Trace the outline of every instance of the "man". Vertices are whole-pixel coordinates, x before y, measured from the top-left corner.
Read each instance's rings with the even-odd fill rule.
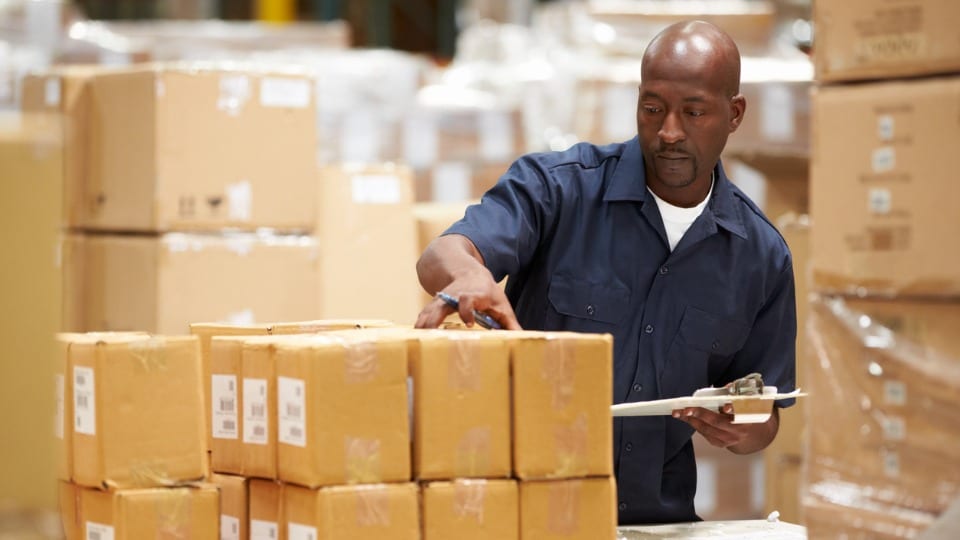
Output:
[[[791,256],[783,240],[759,209],[727,179],[719,159],[728,137],[740,124],[747,106],[739,91],[740,56],[732,38],[711,24],[694,22],[672,25],[650,42],[642,61],[637,118],[639,137],[625,143],[602,146],[579,144],[563,152],[528,155],[516,161],[484,199],[427,248],[417,265],[421,283],[431,294],[441,290],[459,299],[460,317],[471,325],[473,308],[488,313],[508,329],[521,328],[611,333],[614,337],[614,398],[617,403],[688,395],[700,387],[722,385],[756,371],[767,383],[789,392],[794,386],[796,319]],[[763,424],[733,425],[731,415],[697,408],[674,412],[674,417],[630,418],[614,421],[614,464],[618,482],[619,516],[621,524],[693,521],[696,472],[691,436],[696,429],[712,444],[740,454],[763,450],[777,434],[779,413]],[[420,312],[418,327],[435,327],[452,311],[437,299]],[[505,294],[496,284],[509,275]]]

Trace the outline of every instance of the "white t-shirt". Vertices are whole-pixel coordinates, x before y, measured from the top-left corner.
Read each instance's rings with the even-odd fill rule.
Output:
[[[711,195],[714,184],[712,179],[710,189],[705,199],[694,207],[686,208],[675,206],[661,199],[648,188],[649,193],[654,197],[663,221],[671,253],[686,232],[703,211],[708,203]]]

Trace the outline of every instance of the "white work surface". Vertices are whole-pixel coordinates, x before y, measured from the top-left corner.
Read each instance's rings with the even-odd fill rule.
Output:
[[[806,529],[799,525],[776,521],[758,520],[744,520],[742,521],[706,521],[702,522],[661,525],[619,527],[618,532],[618,539],[629,540],[666,540],[671,539],[694,540],[727,540],[736,538],[742,540],[807,540]]]

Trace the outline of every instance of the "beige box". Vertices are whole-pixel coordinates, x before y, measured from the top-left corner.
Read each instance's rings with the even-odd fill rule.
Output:
[[[284,522],[288,539],[343,540],[378,540],[388,538],[392,540],[420,540],[420,517],[417,485],[410,483],[329,487],[318,489],[310,489],[289,484],[285,485],[283,490]]]
[[[142,330],[163,334],[185,333],[191,322],[206,321],[254,322],[258,320],[311,320],[317,313],[317,274],[320,256],[315,238],[300,236],[270,236],[247,234],[213,235],[171,233],[155,237],[110,235],[70,235],[64,245],[64,264],[68,279],[65,293],[82,314],[72,330]]]
[[[68,481],[59,480],[58,483],[58,510],[60,514],[62,528],[65,540],[83,540],[81,529],[81,525],[78,520],[79,502],[79,488],[74,484]]]
[[[242,405],[242,468],[244,476],[272,479],[277,479],[277,418],[276,349],[273,337],[259,337],[246,340],[243,345],[241,371],[240,401]]]
[[[74,416],[73,407],[72,378],[68,376],[69,354],[69,335],[59,334],[57,338],[57,355],[54,366],[54,385],[56,405],[54,422],[57,468],[57,479],[70,482],[72,476],[72,437]]]
[[[413,378],[414,414],[413,464],[415,477],[419,480],[437,480],[474,477],[487,478],[507,477],[511,476],[509,346],[506,341],[475,332],[438,331],[417,334],[410,347],[410,372]]]
[[[464,540],[485,540],[490,539],[519,540],[519,493],[516,480],[458,480],[451,482],[433,482],[422,485],[422,527],[424,540],[443,540],[453,538]]]
[[[861,496],[864,489],[868,490],[872,487],[853,484],[825,482],[808,486],[803,495],[802,511],[808,538],[841,538],[849,540],[899,540],[918,537],[937,520],[938,514],[908,510],[895,505],[878,504],[874,501],[865,500]]]
[[[81,486],[114,488],[164,486],[205,478],[208,473],[202,415],[203,409],[198,341],[193,337],[90,336],[70,343],[68,369],[71,379],[73,398],[73,479]]]
[[[248,530],[250,540],[269,540],[287,538],[285,524],[283,516],[283,496],[284,486],[276,481],[257,479],[249,479],[249,526]]]
[[[809,214],[810,206],[809,196],[810,186],[810,161],[806,158],[775,156],[752,155],[723,160],[723,165],[727,175],[763,212],[783,233],[782,222],[795,222],[800,218]]]
[[[219,495],[216,486],[205,485],[200,487],[134,489],[114,491],[102,491],[94,489],[80,489],[79,520],[81,524],[81,538],[92,539],[136,540],[166,536],[176,538],[217,538],[219,529]]]
[[[817,81],[825,82],[838,82],[862,79],[880,79],[954,72],[960,71],[960,44],[954,23],[960,18],[960,4],[952,0],[906,0],[894,2],[879,0],[852,0],[841,2],[820,1],[813,4],[813,20],[816,31],[813,52]]]
[[[960,146],[960,77],[879,83],[844,87],[819,87],[814,96],[814,134],[811,170],[811,220],[817,225],[812,229],[811,245],[814,282],[818,289],[858,294],[960,296],[960,251],[945,248],[941,239],[960,235],[960,212],[955,211],[960,192],[949,156]]]
[[[414,178],[414,186],[415,200],[419,203],[447,203],[451,204],[464,203],[479,200],[508,170],[512,162],[508,161],[503,162],[485,163],[472,160],[438,162],[429,168],[418,170]]]
[[[728,450],[712,446],[702,437],[695,434],[693,438],[694,451],[696,458],[698,486],[694,503],[697,515],[705,521],[720,521],[761,519],[763,494],[762,472],[763,457],[759,454],[737,455]]]
[[[513,416],[513,447],[515,476],[521,479],[563,478],[612,475],[612,423],[609,410],[612,401],[612,337],[608,335],[564,333],[523,332],[504,335],[511,345]]]
[[[319,316],[326,318],[384,318],[400,323],[413,324],[420,309],[416,271],[417,249],[416,227],[412,213],[413,197],[412,173],[407,167],[382,165],[378,166],[347,166],[322,168],[319,176],[321,200],[317,232],[322,248],[322,256],[319,262]]]
[[[239,476],[213,474],[211,481],[219,489],[220,497],[220,539],[244,539],[249,538],[248,528],[249,524],[249,479]]]
[[[520,495],[520,539],[604,540],[614,540],[617,536],[616,488],[613,477],[576,479],[545,481],[523,481],[519,483]]]
[[[408,481],[410,477],[410,433],[407,380],[407,345],[405,340],[384,335],[372,338],[340,333],[336,335],[321,335],[284,340],[276,345],[276,380],[277,418],[278,470],[280,480],[310,487],[346,484]]]
[[[765,452],[764,459],[764,508],[763,515],[768,515],[775,511],[779,512],[781,521],[789,523],[804,523],[802,507],[800,502],[801,490],[801,478],[802,456],[779,453],[770,454]]]
[[[157,231],[268,227],[281,230],[311,231],[316,217],[316,121],[312,82],[304,76],[173,65],[133,68],[98,74],[89,81],[91,106],[87,171],[84,178],[82,226],[87,229],[123,231]]]
[[[210,406],[206,408],[205,416],[211,428],[207,432],[210,439],[211,468],[213,472],[232,474],[243,474],[243,384],[243,343],[246,338],[238,336],[228,337],[222,336],[213,338],[210,344],[210,376],[205,379],[208,383],[209,391],[204,393],[209,397]]]
[[[406,116],[402,129],[404,161],[417,169],[427,168],[437,163],[455,161],[477,161],[487,163],[497,163],[510,162],[526,152],[526,144],[522,111],[516,108],[505,108],[482,102],[490,98],[472,91],[438,85],[422,88],[418,96],[418,103]]]

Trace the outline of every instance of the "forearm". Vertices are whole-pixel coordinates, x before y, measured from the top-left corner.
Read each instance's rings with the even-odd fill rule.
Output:
[[[770,419],[765,423],[745,425],[745,436],[739,443],[729,446],[728,449],[735,454],[749,454],[757,452],[766,448],[774,439],[778,432],[779,426],[779,408],[774,406]]]
[[[469,239],[461,235],[452,234],[439,237],[433,240],[421,256],[417,263],[418,278],[422,286],[428,293],[433,294],[442,290],[457,278],[472,273],[480,273],[490,276],[489,272],[484,265],[482,257],[477,249]]]

